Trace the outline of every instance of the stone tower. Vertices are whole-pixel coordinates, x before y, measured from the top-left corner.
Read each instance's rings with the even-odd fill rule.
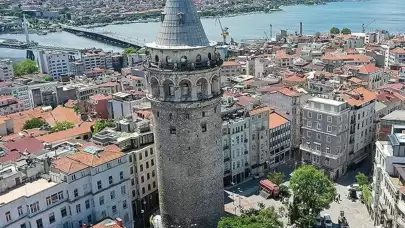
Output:
[[[217,227],[218,222],[224,211],[223,174],[223,156],[220,149],[221,141],[221,109],[220,105],[221,95],[219,70],[222,63],[220,56],[216,51],[215,42],[209,42],[204,31],[195,7],[193,0],[167,0],[164,10],[161,16],[161,26],[156,41],[147,45],[149,52],[149,57],[145,65],[148,71],[147,79],[148,89],[148,97],[151,101],[154,123],[157,163],[157,174],[159,186],[160,214],[161,212],[163,228],[179,227],[186,228],[191,227],[212,228]]]

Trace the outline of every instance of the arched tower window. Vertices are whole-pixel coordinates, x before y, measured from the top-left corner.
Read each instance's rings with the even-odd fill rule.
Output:
[[[185,66],[187,63],[187,57],[186,56],[182,56],[180,59],[180,61],[181,65]]]
[[[182,80],[179,85],[181,90],[181,99],[187,99],[191,97],[191,84],[189,80]]]
[[[153,98],[158,98],[160,95],[160,91],[159,84],[156,78],[152,77],[151,80],[150,85],[151,83],[151,93]]]
[[[196,59],[196,63],[200,63],[201,61],[201,55],[199,54],[197,54]]]
[[[174,97],[175,93],[174,87],[174,83],[172,81],[168,80],[166,80],[165,82],[164,80],[163,86],[164,88],[165,98],[170,98]]]
[[[217,75],[215,75],[211,80],[211,91],[213,95],[215,95],[219,94],[220,90],[220,84],[219,79]]]
[[[197,84],[197,94],[198,98],[206,98],[208,95],[208,83],[206,79],[204,78],[202,78],[198,80],[196,86]]]
[[[170,64],[172,61],[170,57],[168,56],[166,56],[166,63]]]
[[[212,60],[212,56],[211,53],[208,53],[208,59],[211,60]]]
[[[156,63],[159,62],[159,56],[157,55],[155,55],[155,61]]]

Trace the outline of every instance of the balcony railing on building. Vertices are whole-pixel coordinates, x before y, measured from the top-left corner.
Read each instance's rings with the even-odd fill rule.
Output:
[[[172,71],[183,71],[202,70],[211,69],[222,65],[223,61],[222,59],[218,58],[216,59],[207,61],[195,62],[187,62],[187,61],[183,63],[180,62],[168,63],[147,61],[144,65],[145,67],[149,69],[153,69],[163,71],[167,70]]]

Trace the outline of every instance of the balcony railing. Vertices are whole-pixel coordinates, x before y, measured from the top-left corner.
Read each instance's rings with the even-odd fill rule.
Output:
[[[198,70],[211,69],[222,65],[223,61],[222,59],[218,58],[218,59],[206,61],[196,62],[191,62],[179,63],[181,62],[169,63],[155,62],[149,61],[149,60],[144,63],[144,66],[149,69],[154,69],[164,71],[164,70],[177,71],[187,71]]]

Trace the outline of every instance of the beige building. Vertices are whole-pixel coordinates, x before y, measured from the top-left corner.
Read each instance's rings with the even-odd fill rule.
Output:
[[[221,67],[220,73],[222,82],[226,82],[231,80],[229,79],[236,76],[239,76],[241,73],[241,66],[238,62],[234,61],[224,61],[223,65]]]
[[[18,99],[12,96],[4,96],[0,97],[0,115],[6,115],[23,111],[25,110],[24,107],[24,103]]]
[[[13,65],[11,60],[7,59],[0,59],[0,77],[1,81],[8,82],[6,81],[11,81],[14,77],[14,70]]]

